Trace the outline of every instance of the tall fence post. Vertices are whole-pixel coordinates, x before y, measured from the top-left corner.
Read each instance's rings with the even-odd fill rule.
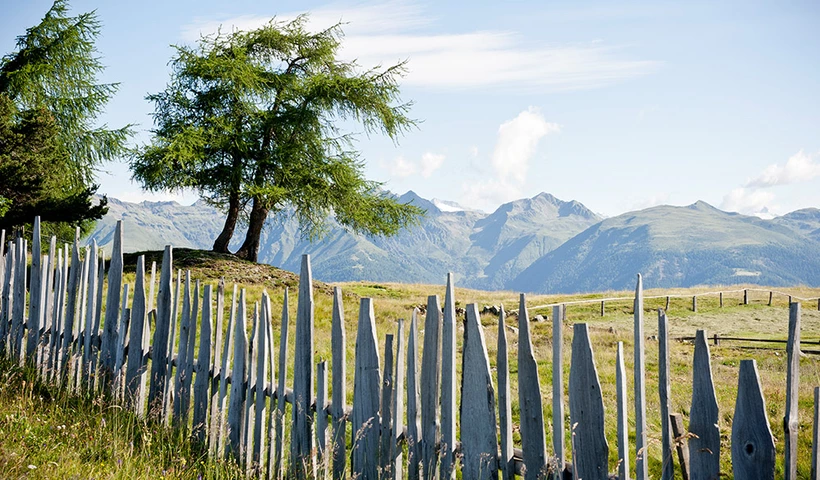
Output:
[[[662,480],[672,480],[674,475],[671,430],[669,415],[671,390],[670,385],[669,349],[668,336],[668,323],[666,314],[662,309],[658,309],[658,316],[659,363],[659,374],[658,378],[659,384],[660,413],[662,438],[661,439],[662,468],[661,477]]]
[[[518,374],[521,440],[524,454],[524,464],[526,468],[525,480],[533,480],[541,478],[547,473],[546,446],[541,393],[537,368],[529,330],[529,317],[527,312],[525,295],[521,293],[518,315],[519,330],[518,353]]]
[[[646,412],[645,381],[645,351],[643,327],[643,292],[642,277],[638,273],[634,303],[634,388],[636,420],[636,463],[635,476],[636,480],[648,480],[647,443]],[[669,302],[669,297],[667,297],[667,311]]]
[[[497,360],[496,364],[498,379],[498,400],[501,456],[499,462],[503,480],[510,480],[514,478],[514,457],[512,426],[510,377],[508,354],[508,344],[506,336],[505,315],[503,304],[499,309],[497,345]]]
[[[302,459],[302,461],[291,461],[292,472],[295,477],[301,479],[311,476],[315,478],[316,463],[312,453],[314,447],[313,426],[311,407],[314,389],[314,374],[313,369],[314,363],[314,307],[310,255],[302,255],[295,337],[293,392],[294,397],[293,408],[293,421],[291,439],[291,459]]]
[[[776,453],[773,436],[769,426],[765,402],[760,385],[759,377],[755,360],[741,360],[738,381],[738,390],[732,427],[731,444],[733,473],[735,478],[742,479],[774,479],[774,474]]]
[[[381,479],[388,480],[392,478],[392,471],[391,444],[393,436],[393,430],[392,426],[393,416],[393,406],[392,402],[394,382],[393,375],[393,364],[394,356],[393,352],[394,334],[387,334],[385,337],[384,362],[381,386],[380,425],[379,467]]]
[[[406,366],[405,358],[404,323],[403,319],[398,320],[396,339],[396,367],[394,373],[394,383],[392,403],[393,405],[393,430],[391,438],[390,451],[392,480],[398,480],[404,478],[403,473],[403,459],[402,448],[399,442],[403,430],[404,406],[404,394],[405,382],[404,382]]]
[[[552,374],[552,383],[553,391],[552,398],[553,420],[553,446],[555,467],[553,478],[559,480],[563,474],[565,462],[564,410],[563,358],[563,305],[557,305],[553,307],[552,356],[553,369]],[[602,313],[603,311],[603,300],[602,302]]]
[[[419,480],[419,466],[422,460],[421,427],[419,416],[420,395],[418,369],[418,309],[414,308],[412,314],[408,340],[407,357],[407,431],[406,440],[408,452],[408,480]]]
[[[618,342],[617,346],[616,363],[616,386],[617,408],[617,428],[618,450],[618,480],[629,480],[629,466],[628,429],[626,378],[623,354],[623,342]]]
[[[289,295],[287,287],[284,293],[281,321],[280,346],[278,364],[277,409],[275,427],[276,440],[274,452],[274,478],[279,479],[283,476],[282,468],[284,444],[284,423],[286,395],[285,389],[287,374],[287,364],[289,317]]]
[[[167,356],[168,338],[171,318],[172,286],[173,271],[172,260],[173,255],[171,245],[165,247],[162,263],[157,302],[157,314],[152,349],[152,363],[148,402],[149,414],[155,417],[161,417],[165,390],[167,371],[167,364],[165,360]]]
[[[422,458],[422,478],[430,479],[435,476],[437,461],[436,449],[438,438],[438,414],[440,379],[440,369],[442,316],[438,295],[428,296],[425,321],[424,342],[422,352],[421,385]]]
[[[211,397],[208,393],[209,383],[209,369],[211,365],[212,327],[212,285],[205,285],[204,290],[204,297],[202,307],[202,317],[199,348],[197,357],[196,372],[196,378],[194,386],[194,402],[192,430],[195,439],[203,445],[207,437],[207,424],[208,402]]]
[[[455,364],[456,352],[455,329],[455,304],[453,278],[453,274],[448,272],[442,328],[442,354],[441,401],[441,427],[440,450],[439,454],[441,465],[440,479],[455,479],[455,458],[454,453],[456,438],[456,371]]]
[[[820,415],[820,387],[814,387],[814,413],[813,417],[812,444],[812,460],[811,465],[810,480],[820,480]]]
[[[245,289],[241,289],[236,318],[234,324],[233,365],[231,377],[231,388],[227,423],[228,427],[229,449],[231,456],[237,461],[241,463],[242,426],[244,422],[245,404],[246,400],[245,396],[246,392],[245,383],[247,376],[246,360],[248,342],[246,328],[247,317],[246,312],[246,296]]]
[[[690,416],[688,444],[690,455],[690,465],[692,478],[699,479],[718,479],[720,475],[720,452],[719,411],[714,386],[710,360],[710,354],[706,330],[698,330],[696,334],[693,359],[693,389]]]
[[[332,355],[332,419],[333,439],[332,443],[333,475],[333,480],[341,480],[344,476],[346,460],[346,421],[345,417],[346,397],[346,338],[342,292],[339,287],[334,287],[333,294],[332,327],[331,343]]]
[[[379,368],[379,355],[376,340],[375,318],[372,299],[362,298],[360,304],[359,320],[357,334],[354,379],[354,394],[353,409],[351,421],[353,437],[351,459],[352,475],[363,480],[378,480],[380,422],[379,415],[381,380]]]
[[[784,468],[785,480],[797,480],[798,419],[799,381],[800,344],[801,303],[789,303],[789,324],[787,350],[787,374],[786,397],[786,409],[783,422],[785,441],[784,451],[785,457]]]
[[[104,332],[102,340],[101,355],[103,386],[106,390],[110,390],[113,382],[113,373],[115,365],[115,344],[119,333],[117,327],[120,314],[120,297],[122,290],[123,260],[122,247],[123,234],[122,221],[118,220],[116,226],[114,234],[112,255],[108,273],[108,288],[106,304],[106,313],[103,326]]]

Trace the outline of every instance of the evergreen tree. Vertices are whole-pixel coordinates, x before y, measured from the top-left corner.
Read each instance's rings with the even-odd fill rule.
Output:
[[[258,255],[260,234],[268,215],[292,210],[299,219],[303,234],[313,239],[324,233],[329,215],[351,230],[376,235],[393,235],[424,212],[413,205],[401,204],[377,183],[364,178],[364,164],[352,145],[353,136],[340,130],[337,121],[353,120],[361,124],[367,133],[381,132],[393,139],[415,123],[407,115],[410,104],[399,103],[398,80],[404,72],[403,64],[364,71],[357,65],[336,59],[342,34],[339,24],[314,34],[305,30],[306,15],[286,23],[274,21],[252,32],[221,33],[202,38],[196,47],[179,46],[171,63],[172,77],[166,89],[147,98],[155,104],[153,139],[131,158],[131,172],[150,192],[190,188],[196,190],[203,199],[227,212],[225,224],[213,247],[215,251],[226,252],[238,221],[247,220],[248,232],[237,255],[255,261]]]

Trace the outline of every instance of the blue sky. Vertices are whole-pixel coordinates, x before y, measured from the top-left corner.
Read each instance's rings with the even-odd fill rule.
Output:
[[[402,83],[402,98],[415,102],[411,115],[423,122],[395,145],[386,139],[361,135],[357,144],[367,162],[367,175],[399,193],[411,189],[428,198],[441,198],[490,212],[503,202],[547,191],[564,200],[574,199],[607,216],[659,204],[687,205],[701,199],[731,212],[780,214],[804,207],[820,207],[820,37],[817,33],[820,4],[814,1],[776,2],[527,2],[319,2],[265,1],[106,2],[72,1],[73,14],[96,9],[103,26],[97,49],[107,67],[102,81],[120,82],[120,91],[108,106],[104,121],[113,126],[137,123],[136,143],[148,142],[152,107],[143,97],[163,89],[169,77],[170,44],[186,44],[218,28],[254,28],[274,16],[284,20],[308,11],[316,29],[339,20],[346,22],[342,56],[368,66],[408,60],[409,73]],[[43,0],[0,1],[0,53],[14,50],[14,37],[38,22],[52,2]],[[107,164],[99,174],[100,192],[129,201],[172,198],[188,204],[197,198],[189,193],[146,195],[132,182],[126,164]]]

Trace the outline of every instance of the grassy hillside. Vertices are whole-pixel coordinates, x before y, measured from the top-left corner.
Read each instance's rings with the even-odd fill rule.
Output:
[[[0,462],[4,476],[46,478],[62,477],[71,478],[155,478],[164,472],[175,478],[194,478],[201,472],[214,477],[232,475],[229,465],[203,463],[203,457],[182,439],[136,420],[117,409],[86,400],[54,395],[29,382],[23,373],[3,367],[0,391]],[[783,345],[725,342],[711,347],[713,372],[720,410],[722,472],[731,477],[729,442],[740,359],[757,358],[770,422],[778,450],[778,468],[782,470],[783,431],[781,427],[785,401],[785,351]],[[788,320],[787,297],[775,295],[773,306],[767,307],[768,293],[753,293],[751,305],[743,306],[741,294],[726,295],[724,309],[718,306],[717,297],[699,297],[697,313],[691,311],[691,298],[673,298],[668,313],[672,338],[693,336],[697,329],[707,328],[708,333],[775,339],[786,338]],[[564,382],[568,383],[572,323],[588,322],[607,412],[606,429],[610,447],[610,470],[616,466],[615,421],[615,354],[617,341],[625,344],[628,373],[632,367],[632,301],[607,302],[607,315],[600,317],[600,302],[569,306],[564,328]],[[357,282],[339,284],[345,293],[343,300],[347,333],[348,402],[352,402],[354,349],[359,297],[375,297],[376,326],[382,350],[385,334],[395,333],[398,318],[410,319],[413,307],[425,304],[427,295],[444,295],[444,277],[439,285]],[[229,284],[238,280],[247,290],[250,303],[259,299],[264,288],[272,295],[274,312],[281,312],[283,288],[290,287],[291,334],[296,316],[297,294],[296,275],[273,268],[202,252],[175,250],[175,267],[191,269],[194,278],[214,283],[223,275]],[[650,443],[648,454],[653,478],[660,475],[660,429],[657,381],[658,343],[652,339],[657,332],[656,309],[665,305],[665,299],[646,300],[648,422]],[[801,479],[809,476],[811,421],[814,386],[820,385],[820,355],[801,357],[799,466]],[[687,341],[671,341],[672,411],[683,413],[687,425],[691,398],[692,343]],[[552,322],[532,323],[533,343],[540,376],[546,426],[551,424]],[[332,285],[315,282],[315,361],[330,360]],[[456,304],[504,305],[507,310],[518,309],[518,295],[513,292],[489,292],[456,288]],[[552,314],[545,304],[609,297],[630,297],[632,292],[609,292],[583,295],[534,295],[526,298],[530,316]],[[820,315],[816,302],[803,304],[803,348],[820,350],[807,342],[820,342]],[[517,332],[515,318],[509,318],[507,334],[511,355],[513,414],[517,423],[518,411],[516,373]],[[497,317],[482,315],[491,367],[496,366]],[[647,291],[646,295],[706,293],[706,288]],[[820,289],[793,288],[784,290],[799,297],[818,297]],[[278,349],[280,318],[273,316],[275,345]],[[634,409],[630,407],[630,427],[634,436]],[[458,322],[458,344],[464,331]],[[632,382],[626,387],[632,403]],[[132,269],[135,256],[125,259]],[[520,437],[515,429],[516,446],[520,448]],[[133,273],[126,275],[126,281],[133,282]],[[461,369],[460,353],[455,364]],[[292,335],[289,353],[293,359]],[[292,372],[288,372],[288,383],[292,383]]]

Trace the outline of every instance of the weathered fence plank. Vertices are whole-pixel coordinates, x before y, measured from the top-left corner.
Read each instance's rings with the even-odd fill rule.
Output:
[[[209,397],[208,390],[210,382],[209,371],[211,364],[212,322],[212,286],[207,284],[204,288],[204,296],[202,308],[202,318],[200,334],[200,343],[197,357],[196,372],[196,382],[194,386],[194,403],[192,427],[193,436],[199,443],[204,443],[206,439],[208,405]]]
[[[441,432],[439,456],[440,460],[440,479],[455,479],[455,458],[454,453],[456,438],[456,368],[455,313],[455,299],[453,279],[453,274],[448,272],[442,328],[441,413]]]
[[[553,394],[552,398],[553,418],[553,454],[554,471],[553,478],[559,480],[563,472],[565,464],[564,405],[563,360],[563,305],[557,305],[553,307],[552,358],[553,365],[552,380]],[[602,303],[602,317],[603,315],[603,301]]]
[[[281,321],[280,346],[278,364],[277,407],[276,422],[276,439],[274,455],[274,478],[278,479],[282,478],[282,467],[284,443],[285,390],[287,374],[287,355],[289,312],[289,302],[288,289],[286,288],[284,294]]]
[[[174,388],[173,423],[178,426],[183,418],[188,419],[182,412],[184,407],[183,404],[185,398],[184,385],[184,378],[187,374],[188,339],[190,334],[191,312],[191,272],[187,269],[185,277],[179,333],[179,342],[177,348],[177,362],[174,380]]]
[[[83,365],[83,371],[87,379],[84,383],[88,384],[88,388],[93,387],[90,384],[92,369],[92,357],[94,349],[92,347],[92,341],[94,330],[94,317],[96,310],[96,289],[98,262],[98,249],[95,239],[90,249],[85,250],[89,256],[86,260],[88,266],[87,277],[88,293],[86,301],[87,305],[85,319],[85,328],[82,345]]]
[[[247,346],[248,342],[246,328],[246,294],[244,289],[241,289],[234,326],[233,339],[233,367],[231,377],[231,386],[227,425],[228,425],[229,451],[234,459],[241,460],[241,447],[243,418],[245,411],[245,384],[247,371],[246,364]]]
[[[689,454],[688,444],[685,442],[687,432],[686,432],[683,421],[683,417],[680,413],[670,414],[670,423],[675,444],[678,454],[681,472],[682,480],[690,480]]]
[[[541,393],[538,372],[530,335],[529,318],[526,306],[525,294],[521,294],[518,315],[519,330],[518,351],[518,376],[521,438],[524,455],[525,480],[533,480],[541,478],[547,473],[546,446]]]
[[[508,344],[506,335],[505,314],[502,304],[499,309],[497,343],[497,359],[496,364],[498,379],[498,398],[500,441],[500,456],[499,465],[502,480],[510,480],[514,478],[514,457],[512,427],[511,396],[509,376]]]
[[[394,336],[388,333],[385,337],[384,363],[381,387],[380,426],[379,470],[380,477],[385,480],[392,478],[392,467],[391,444],[393,436],[392,431],[393,409],[392,401],[393,393],[393,346]]]
[[[571,423],[574,427],[573,436],[573,478],[586,480],[595,479],[606,480],[608,476],[608,446],[604,431],[604,408],[598,375],[587,325],[582,323],[574,325],[569,385],[569,399]]]
[[[646,452],[647,444],[646,405],[645,380],[646,376],[645,367],[645,349],[643,307],[643,291],[642,276],[638,274],[633,308],[634,314],[634,387],[636,434],[636,461],[635,476],[636,480],[648,480],[648,460]],[[668,311],[668,298],[666,307]]]
[[[820,480],[820,387],[814,387],[814,408],[812,442],[812,458],[810,476],[810,480]]]
[[[172,299],[173,255],[171,246],[166,246],[164,251],[158,292],[156,321],[152,349],[152,361],[148,402],[149,415],[156,417],[162,416],[163,400],[165,395],[166,377],[168,373],[167,366],[168,339],[170,327],[172,309],[171,305]]]
[[[36,216],[34,220],[32,236],[29,295],[30,301],[27,328],[26,348],[25,353],[30,364],[32,359],[33,361],[39,339],[40,328],[43,319],[42,316],[43,312],[41,300],[42,258],[41,240],[40,217]]]
[[[222,361],[223,326],[224,316],[224,303],[225,283],[222,277],[217,285],[216,304],[216,324],[214,329],[215,335],[212,358],[213,359],[211,367],[212,373],[210,392],[210,397],[206,402],[210,407],[208,430],[208,438],[209,456],[213,458],[217,452],[219,442],[219,438],[222,428],[222,414],[219,403],[220,383],[220,378],[224,376],[221,369]],[[211,308],[206,301],[206,309]],[[205,313],[205,309],[203,309],[203,316]]]
[[[408,452],[408,480],[419,480],[419,467],[422,460],[421,439],[421,426],[419,416],[420,394],[418,370],[418,309],[414,308],[412,314],[408,341],[407,356],[407,431],[406,440]]]
[[[165,397],[162,404],[163,412],[163,420],[166,424],[170,423],[173,411],[173,401],[177,392],[174,391],[172,384],[175,378],[173,361],[174,357],[174,348],[177,344],[177,327],[180,310],[182,272],[180,268],[177,272],[173,301],[169,335],[168,339],[166,363],[167,372],[165,384]]]
[[[245,399],[242,426],[240,453],[241,465],[245,466],[246,476],[251,476],[253,469],[252,453],[253,429],[255,421],[254,408],[254,397],[256,381],[256,370],[257,366],[256,343],[261,332],[259,328],[259,320],[260,316],[259,307],[259,303],[255,301],[252,319],[252,326],[251,335],[247,344],[246,355],[246,378],[244,383],[245,393]]]
[[[666,314],[662,309],[658,309],[659,369],[658,381],[660,405],[661,429],[661,462],[662,466],[661,475],[661,480],[672,480],[674,473],[673,455],[672,448],[671,428],[669,417],[671,390],[670,383],[670,378],[668,330],[668,322]]]
[[[379,368],[379,355],[376,340],[375,318],[372,298],[361,298],[356,344],[353,409],[351,422],[353,434],[351,460],[352,476],[364,480],[374,480],[378,478],[379,453],[379,435],[380,427],[379,410],[381,379]]]
[[[68,375],[68,363],[70,358],[72,345],[74,341],[74,324],[76,317],[76,306],[78,285],[82,269],[80,260],[79,247],[79,226],[75,231],[75,237],[72,250],[72,258],[70,266],[66,266],[68,273],[68,279],[66,295],[65,320],[63,326],[63,338],[62,351],[60,357],[60,369],[63,376]]]
[[[332,324],[331,329],[332,369],[332,425],[333,437],[332,446],[333,480],[340,480],[345,477],[346,453],[346,421],[345,417],[346,399],[346,339],[342,290],[338,287],[334,287],[333,296]]]
[[[732,423],[732,463],[734,477],[738,479],[763,480],[773,480],[775,465],[775,446],[767,415],[765,402],[760,385],[759,377],[755,360],[741,360],[738,381],[738,389],[734,417]]]
[[[110,390],[113,382],[113,372],[115,365],[115,343],[119,333],[117,329],[120,315],[120,296],[122,292],[123,258],[122,248],[123,232],[122,221],[118,220],[115,228],[112,253],[108,274],[108,286],[105,318],[103,326],[104,332],[102,339],[101,360],[103,386],[106,390]]]
[[[196,280],[193,291],[192,303],[189,321],[189,332],[186,357],[183,367],[184,368],[182,390],[180,393],[181,415],[183,423],[187,426],[189,419],[189,414],[191,407],[191,401],[194,371],[194,362],[196,335],[199,319],[199,310],[200,306],[199,301],[201,293],[200,286],[200,281]]]
[[[497,426],[495,414],[495,397],[483,329],[479,320],[479,313],[477,304],[469,304],[466,308],[466,321],[464,332],[462,363],[461,405],[460,416],[461,423],[462,477],[472,479],[498,479],[497,448]]]
[[[787,355],[786,402],[786,408],[783,423],[785,438],[784,453],[785,457],[784,466],[785,480],[797,480],[798,442],[798,416],[799,382],[801,309],[800,303],[789,303],[789,327],[788,332]]]
[[[294,400],[292,410],[293,414],[291,440],[291,458],[301,460],[291,462],[293,476],[300,479],[310,476],[315,477],[315,459],[311,454],[314,447],[314,440],[311,410],[314,388],[314,339],[313,335],[314,325],[314,309],[311,266],[309,255],[302,255],[295,336],[293,392]]]
[[[322,361],[317,364],[317,375],[316,426],[316,449],[318,469],[318,478],[326,478],[326,473],[325,468],[327,464],[325,460],[327,453],[327,437],[328,417],[326,411],[328,397],[327,366],[327,361]]]
[[[269,303],[267,291],[263,291],[257,334],[256,353],[256,371],[254,424],[253,447],[253,453],[252,460],[258,472],[262,473],[265,461],[263,454],[265,450],[266,418],[266,402],[265,389],[268,376],[268,351],[269,347],[267,331],[268,317],[267,310]]]
[[[145,406],[141,405],[144,392],[145,367],[144,358],[148,352],[143,352],[143,336],[146,332],[146,304],[144,283],[145,269],[145,258],[143,254],[137,258],[135,273],[135,286],[131,311],[131,324],[128,355],[126,368],[124,396],[126,405],[130,406],[138,412]]]
[[[268,410],[267,429],[267,449],[264,453],[265,457],[265,477],[269,479],[273,478],[273,458],[275,439],[275,421],[277,409],[275,401],[274,390],[277,383],[276,378],[276,354],[274,350],[274,342],[272,322],[272,309],[270,296],[266,295],[263,300],[265,329],[267,337],[267,344],[269,368],[269,386],[270,402]]]
[[[25,353],[23,346],[24,331],[26,319],[27,291],[27,280],[28,274],[27,269],[28,255],[26,243],[22,238],[18,238],[16,247],[17,257],[15,288],[14,301],[14,307],[12,311],[12,357],[16,361],[22,363],[25,357]]]
[[[428,296],[425,322],[424,341],[422,352],[421,385],[422,463],[422,479],[432,479],[435,475],[437,464],[436,448],[438,439],[438,409],[439,401],[441,344],[440,340],[442,324],[441,319],[442,315],[438,295]]]
[[[218,405],[217,409],[219,426],[217,442],[217,450],[219,457],[227,454],[227,419],[225,406],[229,390],[227,382],[228,372],[232,370],[231,354],[235,337],[233,333],[235,330],[238,296],[238,287],[235,283],[232,294],[231,307],[229,314],[229,319],[226,331],[227,336],[223,346],[220,371],[221,371],[219,388]]]
[[[404,319],[398,319],[396,339],[396,366],[393,377],[394,381],[393,395],[391,400],[393,405],[393,415],[392,419],[393,433],[391,436],[390,451],[392,480],[399,480],[404,478],[403,471],[403,452],[399,440],[402,434],[404,428],[403,421],[405,413],[404,403],[405,373],[405,360]]]
[[[629,480],[629,449],[628,438],[629,436],[627,410],[626,375],[625,371],[623,347],[623,342],[618,342],[617,346],[616,363],[616,386],[617,408],[618,469],[618,480]]]
[[[690,435],[688,440],[691,475],[693,479],[716,480],[720,479],[720,450],[719,411],[714,386],[710,360],[710,354],[706,330],[697,330],[693,358],[693,388],[689,428]]]

